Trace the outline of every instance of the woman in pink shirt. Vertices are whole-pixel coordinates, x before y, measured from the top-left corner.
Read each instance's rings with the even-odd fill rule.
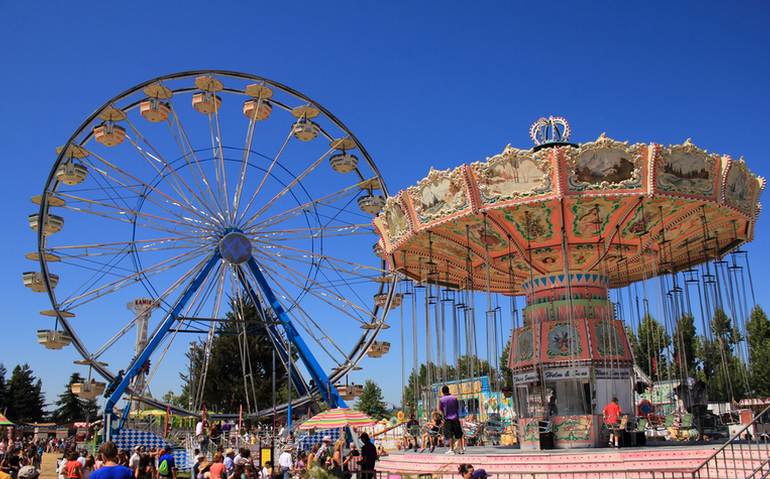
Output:
[[[225,479],[224,475],[225,467],[224,462],[224,458],[221,452],[216,452],[213,458],[213,464],[209,467],[210,479]]]

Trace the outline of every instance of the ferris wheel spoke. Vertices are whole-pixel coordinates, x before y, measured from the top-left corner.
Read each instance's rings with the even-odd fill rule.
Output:
[[[306,177],[315,170],[324,159],[330,154],[335,151],[334,148],[330,148],[316,160],[312,163],[301,173],[296,176],[251,216],[243,223],[248,228],[256,219],[260,218],[263,213],[269,210],[272,205],[290,191]]]
[[[90,208],[82,208],[66,204],[60,208],[77,213],[82,213],[129,224],[133,224],[132,216],[142,218],[142,222],[137,221],[138,225],[157,230],[175,233],[180,231],[167,229],[165,223],[170,223],[191,231],[199,230],[203,230],[208,232],[213,231],[208,225],[197,224],[193,221],[181,221],[152,214],[133,209],[117,208],[116,206],[105,203],[82,199],[90,206],[99,206],[117,210],[108,212],[100,211]],[[62,194],[61,197],[66,199],[67,195]]]
[[[90,159],[84,158],[83,161],[89,165],[104,178],[114,183],[121,189],[127,189],[133,191],[137,196],[150,202],[167,212],[181,219],[186,219],[180,213],[168,208],[164,203],[159,201],[146,192],[152,192],[165,199],[171,205],[184,210],[191,214],[195,215],[206,221],[212,220],[216,221],[216,217],[209,217],[203,214],[192,205],[183,203],[157,188],[141,180],[109,161],[99,155],[90,152],[93,157],[106,166],[130,180],[139,184],[143,190],[138,189],[112,175],[106,170],[100,167]],[[130,209],[130,206],[126,204],[125,207]]]
[[[121,262],[124,261],[127,256],[129,250],[127,246],[120,250],[114,252],[103,267],[98,270],[94,271],[94,273],[68,296],[61,301],[60,304],[66,304],[66,301],[75,296],[92,288],[106,277],[109,270]]]
[[[84,158],[83,161],[96,171],[104,178],[118,186],[110,188],[113,189],[128,190],[133,192],[137,197],[150,202],[162,209],[168,213],[178,217],[184,219],[181,213],[173,209],[168,208],[169,205],[179,208],[199,217],[203,220],[216,220],[216,217],[206,215],[190,203],[185,203],[150,184],[140,179],[136,176],[100,155],[89,150],[89,154],[108,169],[102,168],[89,158]],[[147,192],[155,193],[167,202],[166,203],[159,201]],[[126,179],[122,180],[116,176],[109,173],[110,170]],[[128,208],[131,206],[124,205]]]
[[[203,252],[206,247],[202,246],[162,261],[142,270],[81,294],[62,302],[61,305],[68,307],[65,309],[73,309],[96,299],[110,293],[113,293],[125,287],[136,283],[142,277],[148,277],[171,269],[198,256]]]
[[[68,250],[81,250],[104,249],[127,245],[135,245],[139,244],[146,245],[154,245],[159,243],[163,244],[176,242],[189,239],[198,239],[198,236],[191,236],[175,236],[155,238],[141,239],[116,242],[108,242],[70,245],[50,246],[46,245],[45,252],[60,252]],[[138,250],[144,251],[144,246]]]
[[[322,253],[301,248],[294,247],[282,244],[276,244],[261,240],[260,238],[250,237],[253,242],[257,243],[257,249],[263,249],[267,250],[272,249],[277,249],[295,252],[312,257],[350,266],[359,269],[373,271],[381,275],[387,273],[387,270],[377,267],[339,258]]]
[[[357,312],[361,311],[367,315],[373,317],[370,312],[364,309],[316,281],[306,277],[302,273],[282,262],[272,259],[281,268],[274,268],[261,261],[260,265],[269,270],[277,277],[291,284],[300,290],[313,296],[338,310],[347,316],[361,324],[366,324],[365,320],[343,307],[331,301],[329,297],[348,306]],[[304,281],[315,286],[316,288],[305,286]],[[324,290],[322,292],[317,291],[315,288]]]
[[[239,216],[239,209],[244,185],[248,170],[250,155],[253,142],[253,137],[257,121],[255,120],[259,114],[259,110],[262,105],[262,102],[258,102],[255,114],[249,117],[249,122],[245,142],[244,150],[242,154],[240,174],[233,198],[233,223]]]
[[[183,193],[182,188],[188,191],[198,203],[207,209],[210,215],[215,216],[215,212],[209,209],[208,205],[192,188],[179,173],[150,142],[136,127],[131,121],[127,119],[127,123],[137,136],[152,152],[144,150],[134,139],[127,135],[127,138],[134,148],[145,161],[149,165],[155,170],[157,174],[162,176],[166,170],[170,177],[175,182],[172,186],[177,194],[188,204],[192,204],[191,200]],[[160,169],[156,163],[160,163],[163,165]]]
[[[257,222],[249,229],[260,229],[275,225],[287,220],[303,212],[316,205],[323,204],[341,197],[352,191],[358,191],[360,188],[358,183],[348,186],[319,198],[315,199],[309,201],[291,208],[287,210],[265,218],[263,221]]]
[[[309,323],[313,323],[316,330],[322,331],[317,323],[312,321],[307,313],[302,310],[301,314],[292,312],[290,314],[294,322],[299,325],[303,330],[313,341],[329,358],[337,367],[347,361],[347,355],[339,345],[330,337],[324,333],[319,337]],[[330,345],[334,352],[330,351],[325,343]]]
[[[319,259],[311,258],[306,255],[297,255],[282,253],[276,253],[276,254],[266,255],[271,258],[274,256],[282,259],[313,266],[322,267],[325,262],[329,268],[330,268],[341,274],[344,273],[349,276],[356,279],[366,279],[367,281],[371,281],[375,278],[381,277],[385,270],[380,270],[380,274],[366,274],[357,269],[348,269],[340,265],[336,266],[322,258]]]
[[[191,155],[193,162],[197,168],[197,172],[206,188],[209,197],[218,211],[222,210],[221,206],[212,188],[210,181],[203,168],[192,145],[188,135],[173,105],[173,101],[169,102],[171,115],[173,119],[173,124],[176,126],[176,133],[171,135],[175,138],[186,164],[191,171],[192,177],[197,177],[193,169],[189,158]],[[169,127],[173,132],[174,130],[171,126],[172,122],[169,122]]]
[[[374,233],[370,231],[345,231],[344,228],[334,228],[328,233],[322,233],[325,228],[318,228],[316,233],[310,233],[306,231],[303,235],[300,231],[283,230],[269,231],[261,231],[255,236],[265,241],[278,241],[289,242],[303,240],[322,238],[327,239],[341,237],[366,236],[370,236]],[[313,227],[308,230],[312,231]]]
[[[122,273],[116,272],[113,270],[119,270],[124,273],[136,271],[130,268],[122,267],[99,261],[88,258],[76,258],[77,261],[64,260],[68,256],[63,256],[61,263],[91,271],[100,272],[104,271],[105,274],[117,277],[122,277]],[[104,268],[109,268],[109,270],[104,270]]]
[[[324,270],[322,265],[323,261],[316,263],[310,263],[317,267],[319,272],[327,281],[326,283],[315,280],[317,279],[306,278],[305,279],[317,287],[322,289],[335,297],[339,301],[346,303],[351,307],[376,320],[376,318],[370,311],[353,302],[348,299],[347,295],[342,292],[338,289],[336,284],[329,279]],[[288,272],[293,273],[300,278],[304,278],[302,273],[298,270],[290,266],[286,262],[277,260],[271,255],[270,259],[278,264]],[[363,305],[363,300],[348,283],[334,267],[333,265],[329,264],[329,267],[336,272],[340,279],[351,291]],[[365,322],[359,315],[357,321]],[[315,291],[311,288],[311,294],[317,295]]]
[[[192,267],[160,295],[154,299],[151,307],[156,307],[164,309],[162,305],[166,298],[170,295],[181,285],[191,278],[201,267],[202,263]],[[139,313],[126,325],[95,351],[92,355],[93,359],[97,359],[101,356],[131,329],[138,319],[144,313]]]
[[[227,180],[227,170],[225,165],[225,161],[222,143],[222,133],[218,109],[216,109],[213,114],[209,114],[210,120],[213,116],[213,122],[216,129],[215,135],[214,137],[216,141],[216,149],[219,153],[219,157],[221,170],[221,179],[222,197],[226,210],[222,213],[226,213],[228,221],[231,223],[234,221],[233,214],[231,210],[231,204],[229,200],[229,192]]]
[[[209,326],[209,331],[207,337],[206,345],[204,349],[204,354],[203,369],[200,382],[199,391],[195,398],[194,407],[197,411],[199,404],[202,404],[204,388],[207,378],[208,369],[210,361],[216,323],[212,321]],[[217,277],[216,290],[216,294],[212,308],[212,318],[218,318],[224,291],[225,279],[228,267],[222,266]]]
[[[271,161],[263,176],[239,217],[237,223],[240,224],[244,224],[243,219],[250,209],[258,196],[267,179],[269,178],[275,165],[277,164],[280,157],[291,139],[293,132],[291,128],[290,128],[288,133],[281,146],[276,154]]]
[[[288,309],[287,313],[299,324],[308,335],[335,363],[337,360],[326,348],[322,341],[315,334],[304,320],[300,320],[295,310],[301,312],[301,317],[305,318],[314,323],[318,331],[324,331],[317,323],[315,323],[299,304],[295,302],[291,302],[293,307]],[[286,301],[290,301],[291,293],[284,288],[282,281],[277,281],[269,268],[266,268],[265,274],[278,289],[282,296]],[[344,356],[344,352],[323,332],[325,338]],[[250,272],[249,275],[253,277]]]

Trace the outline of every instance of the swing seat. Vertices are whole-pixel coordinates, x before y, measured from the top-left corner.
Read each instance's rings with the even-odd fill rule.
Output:
[[[641,418],[637,420],[637,431],[643,432],[646,430],[647,426],[647,419]]]
[[[693,415],[691,414],[685,414],[683,415],[682,415],[680,427],[682,429],[688,429],[692,428],[693,424]]]
[[[466,439],[467,445],[477,445],[480,438],[481,432],[483,428],[479,423],[464,422],[462,426],[463,434]]]

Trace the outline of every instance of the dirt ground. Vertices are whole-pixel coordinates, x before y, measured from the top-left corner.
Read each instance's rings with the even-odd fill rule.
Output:
[[[56,469],[56,465],[59,455],[54,453],[44,453],[42,459],[40,479],[57,479]]]

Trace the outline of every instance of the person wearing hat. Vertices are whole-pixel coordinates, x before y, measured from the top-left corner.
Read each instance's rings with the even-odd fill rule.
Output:
[[[129,467],[134,473],[136,476],[139,465],[141,459],[142,445],[138,445],[134,447],[134,451],[129,460]]]
[[[210,474],[210,468],[212,464],[204,455],[203,459],[198,465],[198,472],[195,479],[210,479],[211,475]]]
[[[223,463],[225,467],[227,476],[233,473],[234,466],[234,462],[235,452],[233,448],[227,448],[224,452],[224,456]]]
[[[282,475],[283,479],[290,479],[290,473],[293,467],[293,459],[292,455],[293,447],[289,445],[285,447],[283,451],[280,455],[278,461],[279,467],[279,471]]]
[[[323,465],[330,454],[331,437],[327,435],[322,437],[322,443],[316,455],[316,460]]]
[[[39,472],[34,466],[28,465],[20,468],[19,472],[17,474],[17,479],[37,479],[39,475]]]
[[[103,458],[104,462],[102,467],[91,473],[89,479],[132,479],[133,475],[131,469],[125,466],[118,464],[118,450],[115,444],[111,441],[107,441],[101,445],[99,452]]]
[[[192,476],[191,474],[192,479],[197,479],[200,473],[202,473],[201,466],[204,462],[206,460],[206,456],[202,453],[198,453],[195,458],[195,462],[192,467]]]

